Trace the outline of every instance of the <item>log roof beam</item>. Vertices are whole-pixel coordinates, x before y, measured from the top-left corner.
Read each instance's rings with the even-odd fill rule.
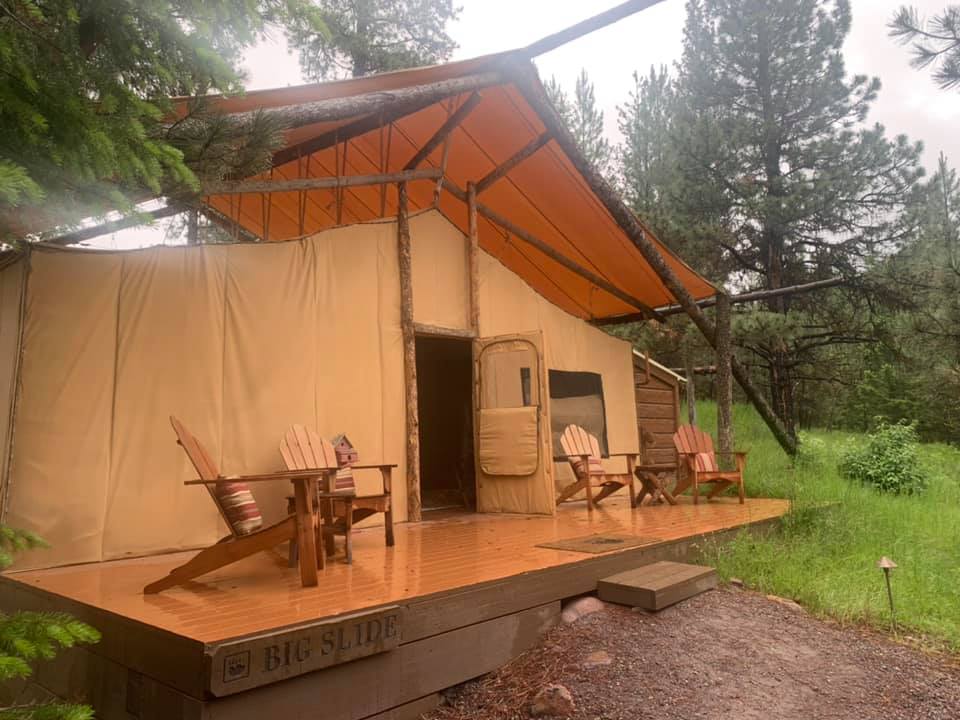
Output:
[[[547,144],[552,138],[552,134],[548,131],[543,133],[525,146],[512,156],[481,179],[476,184],[476,193],[481,193],[507,174],[521,163]]]
[[[548,257],[589,282],[629,305],[644,313],[650,318],[661,319],[655,311],[640,300],[626,292],[567,257],[545,242],[488,207],[480,203],[476,203],[477,212],[512,235],[535,248]],[[464,203],[468,203],[468,194],[448,179],[444,181],[444,188]]]
[[[438,180],[443,172],[440,168],[427,168],[418,170],[410,170],[401,172],[360,176],[354,175],[316,177],[282,180],[253,180],[204,186],[203,195],[209,195],[285,192],[292,192],[322,189],[330,189],[377,185],[420,180]]]
[[[481,101],[482,97],[479,92],[475,91],[457,110],[453,112],[430,138],[414,155],[406,164],[403,169],[407,171],[413,170],[435,151],[463,121]]]

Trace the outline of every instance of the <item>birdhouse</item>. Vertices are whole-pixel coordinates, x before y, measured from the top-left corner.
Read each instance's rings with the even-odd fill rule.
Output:
[[[352,465],[358,461],[358,453],[348,438],[345,434],[339,434],[334,437],[332,442],[336,454],[339,467],[347,467]]]

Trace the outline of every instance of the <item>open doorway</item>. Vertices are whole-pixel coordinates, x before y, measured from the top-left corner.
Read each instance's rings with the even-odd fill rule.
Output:
[[[452,509],[474,510],[476,503],[473,441],[472,400],[472,346],[469,340],[428,336],[416,336],[416,353],[420,447],[420,480],[422,509],[427,510]]]

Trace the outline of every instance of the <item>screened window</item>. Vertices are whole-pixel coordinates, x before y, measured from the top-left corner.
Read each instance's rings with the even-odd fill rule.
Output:
[[[608,451],[604,401],[601,375],[596,373],[564,371],[550,369],[549,376],[551,429],[555,455],[562,454],[560,436],[568,425],[578,425],[598,439],[602,455],[606,456]]]

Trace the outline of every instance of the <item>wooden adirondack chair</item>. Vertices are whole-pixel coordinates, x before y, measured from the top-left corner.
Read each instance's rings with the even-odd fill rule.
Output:
[[[144,594],[156,593],[175,586],[259,552],[269,550],[287,541],[296,541],[302,549],[299,562],[301,582],[304,587],[318,585],[317,567],[323,567],[323,553],[318,551],[318,542],[322,542],[308,499],[316,495],[316,479],[332,474],[328,469],[300,468],[295,472],[282,472],[259,475],[223,477],[209,454],[196,437],[190,433],[178,419],[171,416],[170,421],[177,436],[177,441],[183,448],[198,474],[200,479],[184,482],[188,485],[202,484],[206,487],[231,533],[216,544],[201,551],[189,561],[171,571],[167,576],[147,585]],[[254,499],[248,488],[248,483],[279,480],[292,481],[295,487],[295,511],[279,523],[262,528],[262,519]]]
[[[284,436],[279,449],[288,469],[295,470],[312,467],[322,467],[334,471],[326,476],[324,489],[318,501],[320,515],[322,519],[321,532],[325,537],[323,542],[328,555],[333,556],[335,549],[334,535],[343,535],[345,539],[346,562],[352,563],[352,528],[354,524],[378,513],[383,513],[385,517],[385,538],[387,546],[394,546],[393,517],[391,491],[391,472],[395,464],[352,465],[338,469],[337,457],[332,444],[312,430],[301,425],[293,425]],[[369,496],[357,496],[352,470],[375,469],[380,470],[383,484],[383,493]],[[296,548],[291,545],[291,564],[296,554]],[[291,505],[295,498],[289,498]]]
[[[699,485],[706,483],[717,484],[707,497],[711,499],[735,484],[738,488],[739,501],[742,505],[745,501],[743,478],[747,452],[737,452],[729,453],[736,459],[736,470],[721,470],[717,458],[712,439],[710,435],[692,425],[681,425],[673,437],[674,443],[681,460],[687,469],[686,478],[679,481],[673,495],[679,495],[692,485],[695,505],[699,502]]]
[[[568,500],[581,491],[585,491],[588,509],[592,511],[594,505],[625,486],[629,487],[631,506],[636,507],[635,488],[633,482],[636,457],[636,453],[611,454],[610,457],[626,457],[628,469],[627,474],[609,474],[603,469],[599,443],[596,437],[577,425],[568,425],[561,434],[560,441],[565,458],[569,461],[577,480],[562,489],[557,499],[557,505]],[[592,496],[595,486],[600,488],[596,497]]]

